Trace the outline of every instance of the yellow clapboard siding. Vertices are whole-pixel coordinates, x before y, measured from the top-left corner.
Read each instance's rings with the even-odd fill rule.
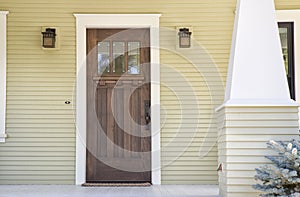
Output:
[[[14,180],[24,181],[39,180],[43,180],[45,175],[41,175],[37,174],[37,175],[32,174],[30,175],[1,175],[0,178],[1,181],[9,180],[13,181]],[[47,176],[48,181],[53,181],[57,179],[67,180],[71,180],[75,178],[74,177],[73,175],[57,175],[49,173]]]
[[[39,157],[40,156],[30,157],[23,157],[25,156],[19,157],[21,156],[17,157],[9,157],[1,156],[0,161],[29,161],[27,162],[34,161],[74,161],[73,157],[72,156],[70,157],[58,157],[46,156],[48,157],[43,156]]]
[[[171,185],[178,185],[182,184],[183,181],[186,185],[214,185],[216,184],[215,180],[203,180],[205,181],[199,180],[194,181],[188,180],[183,180],[185,181],[179,180],[180,181],[166,180],[162,179],[162,184]]]
[[[183,175],[190,176],[194,176],[198,177],[197,176],[205,175],[209,175],[213,172],[210,172],[217,169],[211,169],[212,170],[195,171],[197,172],[191,171],[183,171],[185,172],[179,171],[166,171],[165,174],[169,176],[185,176]]]
[[[47,124],[30,123],[26,124],[22,123],[24,124],[15,124],[11,123],[13,124],[7,124],[7,127],[10,128],[10,127],[13,128],[43,128],[45,127],[54,129],[57,128],[74,128],[74,124],[69,123],[68,125],[68,123],[64,124],[60,123],[56,124],[47,123]],[[9,146],[12,144],[7,143],[6,147],[7,146]],[[10,142],[10,140],[7,141]],[[9,131],[8,134],[9,136]]]
[[[35,175],[42,176],[40,175],[49,176],[56,176],[63,175],[67,177],[69,176],[73,176],[74,172],[75,171],[40,171],[37,170],[33,171],[0,171],[0,176],[4,176],[11,175],[15,176],[16,175],[22,176]]]
[[[8,45],[7,58],[8,65],[7,92],[7,132],[9,136],[5,144],[0,144],[0,150],[5,152],[0,158],[28,158],[28,161],[4,161],[0,159],[0,175],[3,170],[24,172],[17,176],[12,173],[8,173],[0,180],[0,184],[74,184],[75,176],[75,125],[74,120],[75,106],[63,104],[66,99],[76,102],[72,99],[75,94],[74,89],[76,78],[76,48],[75,19],[72,13],[161,13],[160,26],[168,30],[173,29],[173,33],[168,31],[161,31],[161,59],[161,78],[163,83],[161,91],[161,102],[168,116],[166,122],[162,128],[162,146],[167,145],[174,137],[174,131],[179,128],[184,132],[195,132],[194,124],[190,124],[195,117],[199,117],[199,123],[193,143],[189,147],[185,147],[185,143],[192,139],[189,135],[180,139],[179,147],[169,146],[162,154],[162,160],[169,160],[174,154],[185,150],[186,154],[182,155],[182,161],[171,163],[162,168],[162,182],[166,184],[216,184],[218,179],[216,170],[217,162],[217,152],[214,146],[207,157],[202,160],[199,156],[199,149],[210,127],[214,133],[203,145],[209,147],[208,142],[213,142],[217,128],[210,121],[216,105],[222,103],[225,88],[220,86],[220,79],[224,81],[226,76],[234,18],[235,0],[218,0],[214,1],[202,0],[174,0],[170,1],[126,0],[97,1],[67,0],[28,0],[23,2],[19,0],[1,0],[0,5],[1,9],[11,11],[8,16],[7,41]],[[176,26],[193,26],[193,38],[204,50],[188,52],[188,58],[177,54],[176,48],[177,36],[175,30]],[[55,26],[60,28],[60,37],[61,45],[59,51],[42,51],[41,46],[41,36],[40,32],[42,26]],[[164,66],[169,65],[182,74],[191,88],[187,90],[185,85],[178,83],[176,76]],[[55,161],[42,160],[45,152],[44,158],[63,157],[70,159]],[[192,67],[190,59],[195,63],[201,65],[200,72]],[[57,172],[65,170],[69,172],[68,176],[61,176]],[[192,95],[198,102],[196,106],[190,102]],[[184,119],[180,116],[182,108],[185,108]],[[32,176],[40,172],[44,176]],[[175,94],[170,91],[170,87],[175,89]],[[177,102],[178,95],[183,102]],[[208,86],[207,80],[212,81]]]
[[[192,162],[196,161],[195,162],[199,160],[200,159],[192,156],[187,156],[189,157],[184,156],[184,154],[179,158],[175,157],[165,156],[162,161],[163,163],[166,162],[171,161],[175,161],[175,163],[178,162]],[[206,157],[201,159],[201,161],[216,161],[216,156],[211,156],[211,157],[207,155]]]
[[[10,102],[7,102],[7,105],[22,105],[26,104],[28,105],[32,104],[32,101],[34,100],[36,106],[37,105],[59,105],[64,104],[64,101],[62,100],[49,100],[51,99],[45,100],[36,99],[31,100],[27,99],[28,100],[21,99],[15,98],[17,99],[11,99]],[[66,117],[70,117],[70,115],[64,115],[62,116],[56,116],[59,117],[63,118]],[[33,115],[32,117],[35,118],[37,118],[37,116]],[[27,115],[27,117],[30,117],[30,116]],[[16,117],[15,115],[14,118]]]
[[[68,136],[68,137],[37,137],[31,137],[28,136],[24,137],[15,137],[14,142],[19,143],[27,142],[34,143],[50,143],[54,141],[56,142],[60,142],[73,143],[75,142],[75,137],[72,138]]]
[[[164,152],[169,152],[169,151],[174,152],[179,152],[184,153],[181,151],[189,151],[194,152],[195,155],[193,156],[196,157],[200,160],[197,161],[199,161],[202,159],[199,156],[200,147],[199,147],[201,143],[198,143],[200,144],[194,146],[190,146],[189,148],[184,147],[186,146],[180,147],[176,146],[170,147],[167,146],[168,147],[168,151],[166,151]],[[198,163],[198,165],[207,165],[204,163],[200,163],[202,162]],[[164,149],[167,147],[165,146],[163,146],[162,149]],[[187,144],[186,142],[185,144]],[[191,163],[190,165],[192,165]]]
[[[15,161],[9,160],[11,161],[1,161],[1,165],[0,166],[33,166],[33,170],[34,168],[34,166],[67,166],[72,166],[74,162],[74,161],[70,160],[50,161],[43,161],[39,160],[31,161],[26,160],[22,161]]]
[[[275,0],[275,5],[276,9],[281,10],[281,9],[283,10],[292,9],[290,10],[296,9],[300,9],[300,2],[296,0],[291,0],[287,1],[281,0]]]
[[[163,183],[165,181],[175,181],[179,182],[181,181],[185,181],[185,178],[184,177],[188,178],[189,181],[208,181],[208,180],[212,181],[217,178],[218,178],[218,176],[204,175],[197,175],[191,176],[193,175],[189,176],[187,175],[183,176],[177,175],[179,176],[174,175],[165,176],[168,178],[162,178]]]
[[[33,146],[29,146],[27,147],[22,147],[22,149],[19,148],[21,147],[1,147],[1,151],[10,152],[22,153],[24,151],[32,153],[33,152],[39,153],[42,152],[51,152],[55,153],[60,151],[62,150],[61,147],[39,147],[37,150],[37,148]],[[73,147],[64,147],[64,149],[63,150],[67,152],[72,152],[72,154],[75,153],[75,148]],[[19,154],[15,156],[19,156],[22,154]],[[0,167],[2,164],[1,162],[1,164]]]
[[[52,152],[54,151],[48,152],[43,151],[37,152],[31,152],[23,151],[19,153],[13,152],[1,152],[0,155],[2,157],[15,157],[20,155],[21,153],[23,156],[24,157],[65,157],[71,155],[73,155],[74,157],[75,152],[67,152],[69,151],[61,152]]]
[[[7,117],[8,119],[12,118],[10,119],[47,119],[45,118],[52,119],[72,119],[75,117],[72,115],[56,115],[58,114],[52,115],[48,114],[44,115],[35,115],[31,114],[23,115],[17,114],[11,115],[13,114],[8,114]],[[50,101],[45,101],[48,102]]]
[[[205,141],[208,142],[216,142],[215,137],[216,139],[216,135],[209,137],[211,138],[206,138],[206,136],[207,134],[200,138],[193,137],[192,140],[190,138],[193,136],[191,135],[183,137],[182,138],[182,134],[177,134],[177,133],[173,135],[165,135],[162,137],[162,141],[164,141],[164,143],[163,145],[162,143],[162,147],[165,143],[165,145],[168,145],[169,142],[173,142],[174,138],[179,137],[181,137],[181,139],[176,139],[176,145],[177,143],[179,147],[181,144],[185,145],[187,143],[191,142],[191,141],[195,143],[201,143]],[[167,147],[170,148],[170,147],[171,146]]]
[[[4,184],[17,185],[21,185],[25,183],[25,182],[29,182],[34,185],[42,185],[53,184],[57,185],[61,184],[63,185],[68,184],[72,185],[70,184],[75,184],[74,179],[74,178],[70,180],[63,179],[61,180],[46,180],[43,178],[40,180],[0,180],[0,184]]]
[[[24,55],[31,55],[31,54],[35,56],[40,56],[42,57],[44,55],[48,55],[44,53],[46,52],[41,51],[39,48],[28,48],[31,50],[23,50],[25,51],[21,53]],[[19,50],[16,48],[20,46],[12,47],[15,45],[11,45],[10,50],[9,48],[8,53],[16,53],[14,54],[18,53]],[[71,50],[69,50],[65,52],[65,55],[70,55],[74,56],[74,52]],[[64,39],[66,38],[61,38]],[[21,38],[20,40],[22,40]]]
[[[34,169],[38,171],[50,171],[48,172],[57,171],[62,171],[64,170],[69,171],[73,171],[76,169],[72,166],[68,166],[70,167],[64,166],[42,166],[36,165],[38,166],[34,166]],[[1,169],[7,171],[31,171],[32,169],[32,167],[30,166],[1,166]]]

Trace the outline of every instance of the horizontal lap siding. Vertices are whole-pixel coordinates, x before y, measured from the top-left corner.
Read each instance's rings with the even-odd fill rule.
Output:
[[[162,183],[169,184],[218,184],[217,169],[217,149],[216,145],[217,131],[214,110],[215,106],[222,103],[224,91],[224,86],[220,84],[226,77],[233,25],[235,4],[235,0],[218,0],[214,1],[202,0],[142,1],[126,0],[97,1],[91,0],[55,0],[51,1],[41,0],[0,0],[0,9],[9,11],[8,20],[8,37],[7,110],[7,132],[9,136],[5,144],[0,144],[0,184],[75,184],[75,150],[74,97],[74,87],[76,76],[76,63],[75,19],[72,13],[161,13],[160,25],[161,29],[161,80],[162,128],[161,132],[162,156]],[[60,28],[60,51],[45,51],[41,49],[41,26],[54,26]],[[191,26],[193,30],[193,39],[201,49],[195,50],[191,49],[181,50],[176,49],[177,36],[175,30],[176,26]],[[71,105],[64,105],[65,100],[72,100]],[[181,73],[182,82],[178,80],[177,73]],[[194,64],[201,67],[200,72]],[[195,128],[195,118],[198,122]]]
[[[257,192],[250,187],[257,182],[254,181],[255,169],[269,162],[264,156],[267,155],[275,155],[274,151],[268,150],[266,142],[271,139],[276,140],[282,140],[287,141],[298,136],[297,130],[298,126],[297,108],[295,107],[228,107],[221,110],[218,117],[218,124],[219,128],[218,139],[219,162],[223,164],[223,172],[219,172],[220,177],[219,177],[221,193],[228,192],[228,196],[258,196]],[[245,193],[246,191],[250,193]]]
[[[161,112],[162,130],[161,136],[162,150],[162,183],[169,184],[218,184],[217,163],[217,149],[216,145],[217,137],[217,129],[214,109],[223,102],[224,94],[224,82],[226,78],[234,16],[235,1],[198,1],[198,4],[189,4],[185,5],[183,11],[179,6],[177,16],[173,13],[167,14],[163,14],[161,20],[161,49],[161,102],[162,108]],[[176,26],[183,26],[192,27],[193,49],[180,49],[176,48],[177,39],[175,29]]]
[[[74,117],[75,111],[74,107],[75,99],[70,106],[63,103],[67,100],[72,100],[74,95],[75,74],[75,24],[74,19],[70,13],[61,13],[57,15],[50,16],[47,12],[47,7],[52,5],[42,3],[44,1],[0,1],[0,5],[1,9],[11,11],[8,16],[7,39],[7,64],[7,131],[8,137],[5,144],[0,144],[0,184],[75,184],[75,121]],[[41,26],[56,26],[60,28],[61,50],[55,51],[45,51],[41,49]]]
[[[290,1],[282,0],[275,0],[275,5],[277,10],[287,10],[300,9],[300,2],[297,0],[288,0]]]

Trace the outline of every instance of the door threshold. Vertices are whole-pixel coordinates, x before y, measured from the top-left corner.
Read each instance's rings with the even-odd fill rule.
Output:
[[[84,187],[150,187],[152,184],[148,182],[134,183],[130,183],[116,182],[110,183],[112,182],[107,183],[103,182],[104,183],[85,183],[81,185]]]

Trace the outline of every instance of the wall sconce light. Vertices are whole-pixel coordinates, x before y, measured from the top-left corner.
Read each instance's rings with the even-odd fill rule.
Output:
[[[188,28],[180,28],[178,33],[179,39],[179,47],[182,48],[190,48],[191,44],[191,36],[192,32],[190,32]]]
[[[43,37],[42,42],[43,42],[42,46],[45,48],[55,48],[56,36],[56,29],[52,28],[46,28],[46,31],[44,32],[42,32]]]

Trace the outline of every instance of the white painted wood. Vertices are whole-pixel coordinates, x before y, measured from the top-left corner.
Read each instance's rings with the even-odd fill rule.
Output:
[[[291,103],[286,75],[283,62],[279,35],[275,12],[274,1],[270,0],[263,1],[259,0],[239,0],[237,4],[237,10],[232,41],[232,45],[225,98],[226,103],[231,104],[279,104]]]
[[[0,11],[0,142],[5,142],[5,138],[7,137],[5,133],[6,107],[6,26],[7,28],[6,20],[7,14],[10,12],[6,11]]]
[[[293,116],[297,115],[297,106],[288,106],[284,107],[276,106],[271,107],[259,106],[255,107],[251,106],[228,106],[226,105],[220,110],[218,120],[219,118],[218,147],[219,163],[222,164],[223,171],[219,173],[219,177],[220,191],[223,196],[244,196],[247,194],[250,196],[257,196],[258,193],[251,188],[251,185],[255,184],[254,178],[255,168],[269,162],[264,156],[276,154],[275,152],[268,149],[266,143],[270,140],[282,140],[289,141],[290,139],[298,137],[298,117]],[[271,122],[269,115],[271,113],[277,116],[273,116],[273,120]],[[290,114],[295,114],[286,119],[286,114]],[[235,188],[241,188],[238,190]]]
[[[258,192],[251,187],[255,182],[253,177],[255,173],[255,168],[269,161],[264,156],[270,153],[267,147],[266,142],[270,140],[288,140],[298,136],[298,104],[291,100],[290,97],[282,54],[278,28],[273,0],[238,0],[237,5],[237,10],[233,35],[226,90],[224,103],[218,110],[218,151],[218,162],[222,164],[223,170],[219,174],[219,187],[221,195],[230,197],[239,196],[258,196]],[[236,164],[235,168],[230,167]],[[284,132],[286,128],[289,132]]]
[[[76,184],[81,184],[85,182],[86,158],[86,28],[150,28],[150,42],[151,48],[150,52],[151,58],[151,107],[152,119],[151,117],[152,126],[151,130],[152,134],[152,184],[161,184],[160,155],[160,74],[159,41],[159,20],[160,14],[73,14],[76,18],[76,48],[77,58],[76,62],[77,68],[77,77],[76,110]]]
[[[300,103],[300,42],[300,10],[277,10],[276,13],[278,22],[293,22],[294,24],[294,47],[295,75],[295,88],[296,102],[299,103]],[[299,108],[299,118],[300,116],[300,106]],[[300,118],[299,120],[299,130],[300,128]]]

